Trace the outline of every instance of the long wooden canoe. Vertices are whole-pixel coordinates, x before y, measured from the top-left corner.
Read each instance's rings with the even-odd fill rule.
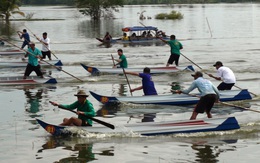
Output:
[[[24,51],[18,50],[10,50],[8,51],[0,51],[0,55],[3,56],[16,55],[23,55],[26,53]]]
[[[21,61],[5,62],[0,62],[0,68],[9,68],[22,67],[26,67],[28,62],[28,60],[23,60]],[[57,66],[61,66],[63,65],[61,61],[62,60],[46,60],[46,62],[42,61],[39,61],[39,64],[42,66],[50,66],[52,65]],[[47,62],[51,64],[49,64],[45,63]]]
[[[57,80],[56,79],[49,76],[44,76],[44,78],[41,78],[37,76],[30,76],[25,79],[23,79],[23,76],[12,76],[8,77],[0,77],[0,85],[20,85],[37,84],[56,84],[57,82]]]
[[[87,66],[81,63],[82,67],[87,71],[93,75],[106,74],[122,74],[124,73],[122,68],[106,68],[102,67],[98,68],[97,67]],[[192,65],[190,65],[185,67],[179,66],[177,67],[173,66],[167,67],[149,67],[151,71],[151,74],[155,74],[170,73],[176,72],[184,70],[194,71],[194,69]],[[125,68],[125,71],[134,72],[142,73],[144,68],[145,67],[137,67],[135,68]]]
[[[145,122],[132,124],[128,124],[115,126],[114,130],[107,127],[102,126],[98,126],[88,127],[76,127],[90,133],[115,134],[135,133],[146,136],[159,135],[163,135],[181,133],[207,132],[214,131],[221,131],[239,129],[240,127],[235,117],[221,117],[217,118],[204,119],[192,120],[175,121],[153,122]],[[36,119],[41,126],[48,132],[53,135],[60,135],[69,134],[73,133],[70,130],[71,126],[60,126],[47,123],[39,119]]]
[[[191,96],[184,94],[176,94],[160,95],[140,96],[116,96],[118,97],[112,96],[106,96],[97,94],[91,91],[90,90],[90,94],[98,101],[104,104],[111,103],[120,103],[124,102],[124,103],[145,104],[149,104],[170,105],[190,105],[195,104],[198,102],[199,98],[197,97]],[[253,99],[248,91],[249,90],[243,89],[245,90],[238,90],[220,91],[220,101],[224,102],[225,101],[233,101],[242,100]]]

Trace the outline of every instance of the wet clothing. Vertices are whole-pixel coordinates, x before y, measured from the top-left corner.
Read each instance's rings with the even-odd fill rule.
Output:
[[[94,108],[91,102],[87,100],[85,101],[83,105],[80,104],[77,100],[77,101],[69,105],[61,105],[62,108],[66,108],[66,109],[73,110],[77,108],[77,111],[81,111],[84,112],[84,115],[79,114],[78,117],[80,119],[82,120],[82,125],[87,125],[87,126],[92,125],[93,123],[91,119],[89,119],[86,116],[89,116],[89,117],[94,117],[96,114]],[[84,121],[86,121],[87,122],[87,124],[85,124],[85,122]],[[85,117],[84,115],[86,115]]]
[[[144,73],[139,73],[139,77],[143,78],[142,79],[142,83],[144,95],[157,95],[157,92],[155,88],[154,83],[152,80],[152,78],[150,74]]]

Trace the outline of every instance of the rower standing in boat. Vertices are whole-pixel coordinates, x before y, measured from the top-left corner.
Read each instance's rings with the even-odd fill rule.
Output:
[[[68,118],[64,118],[62,123],[59,125],[66,126],[92,126],[93,123],[92,120],[87,118],[87,116],[90,117],[94,117],[96,114],[92,104],[87,98],[89,95],[86,94],[84,90],[80,90],[73,96],[77,96],[77,101],[69,105],[58,104],[58,103],[49,101],[51,104],[60,108],[71,110],[77,109],[78,118],[74,117]]]
[[[178,66],[179,64],[179,59],[181,52],[180,54],[180,49],[184,49],[183,48],[182,44],[178,41],[177,42],[176,37],[175,35],[171,35],[170,37],[170,41],[167,41],[165,40],[161,37],[158,38],[160,39],[164,42],[168,44],[171,48],[171,54],[166,65],[168,67],[171,63],[172,65],[174,61],[175,63],[175,65]]]
[[[217,88],[219,89],[217,90],[231,90],[231,88],[235,85],[236,79],[236,78],[233,72],[230,68],[223,66],[222,62],[218,61],[212,66],[216,67],[217,71],[217,76],[213,76],[212,74],[207,74],[211,77],[217,80],[223,80],[219,85]]]
[[[51,57],[50,44],[50,40],[47,36],[47,33],[45,32],[41,35],[44,37],[39,40],[42,44],[42,50],[41,50],[43,58],[44,60],[46,57],[46,56],[50,59],[48,60],[52,60]]]
[[[144,94],[145,96],[148,95],[157,95],[157,92],[155,88],[154,83],[151,76],[150,72],[150,68],[146,67],[143,69],[143,73],[131,72],[124,72],[127,74],[138,76],[142,78],[142,86],[132,89],[129,91],[133,92],[137,90],[139,90],[143,89]]]
[[[191,75],[194,77],[194,80],[189,88],[185,90],[178,90],[174,92],[179,93],[183,93],[187,94],[196,88],[198,89],[201,94],[201,95],[200,99],[195,107],[195,108],[190,119],[196,119],[198,113],[203,113],[206,111],[207,116],[208,118],[212,118],[212,116],[210,112],[215,102],[218,102],[220,96],[218,91],[216,87],[208,80],[203,78],[203,74],[200,72],[198,71],[194,74]]]
[[[118,49],[117,51],[119,56],[119,59],[115,59],[116,63],[117,61],[118,63],[114,65],[114,68],[118,67],[119,68],[127,68],[128,66],[127,60],[125,55],[123,54],[123,50],[122,49]],[[120,66],[117,66],[118,65]]]
[[[33,42],[31,42],[29,43],[30,47],[27,51],[28,51],[25,56],[26,58],[28,55],[28,64],[27,64],[23,79],[27,79],[25,78],[30,75],[33,70],[37,75],[37,76],[41,76],[39,77],[43,78],[43,73],[41,72],[41,68],[39,64],[38,59],[41,59],[42,58],[42,54],[40,50],[35,47],[35,43]]]
[[[21,40],[22,39],[24,38],[23,45],[22,43],[21,49],[22,49],[27,45],[29,49],[30,38],[29,34],[28,34],[26,29],[23,29],[23,32],[19,31],[17,31],[18,34]]]

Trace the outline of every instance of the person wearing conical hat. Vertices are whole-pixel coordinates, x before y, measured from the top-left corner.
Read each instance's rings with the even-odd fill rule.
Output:
[[[50,102],[53,106],[57,106],[64,109],[72,110],[77,109],[77,111],[78,117],[64,118],[62,123],[59,125],[66,126],[92,126],[93,123],[92,120],[87,118],[88,117],[94,117],[96,114],[93,106],[91,102],[88,100],[87,99],[88,96],[84,90],[80,90],[73,96],[76,96],[78,100],[73,103],[68,105],[62,104],[58,104],[60,103],[50,101]]]

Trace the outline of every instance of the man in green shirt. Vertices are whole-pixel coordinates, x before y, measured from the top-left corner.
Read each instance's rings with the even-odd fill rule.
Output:
[[[116,67],[116,65],[119,65],[118,68],[127,68],[128,66],[127,60],[125,55],[123,54],[123,50],[122,49],[118,49],[118,52],[117,50],[119,57],[119,59],[115,59],[116,62],[119,62],[113,67]]]
[[[83,90],[79,90],[77,94],[74,95],[77,96],[77,101],[69,105],[58,104],[58,103],[50,101],[51,104],[55,106],[57,106],[64,109],[73,110],[77,108],[77,110],[78,118],[74,117],[68,118],[64,118],[62,123],[59,125],[66,126],[92,126],[93,123],[92,120],[87,118],[88,117],[93,117],[96,115],[95,111],[91,102],[86,99],[89,96]]]
[[[176,39],[175,35],[171,35],[170,37],[170,41],[167,41],[163,39],[160,36],[159,38],[164,42],[168,44],[171,48],[171,54],[166,65],[168,67],[171,63],[172,65],[174,61],[175,63],[175,65],[178,66],[179,64],[179,59],[181,52],[180,54],[180,49],[184,49],[183,48],[182,44],[178,41]]]

